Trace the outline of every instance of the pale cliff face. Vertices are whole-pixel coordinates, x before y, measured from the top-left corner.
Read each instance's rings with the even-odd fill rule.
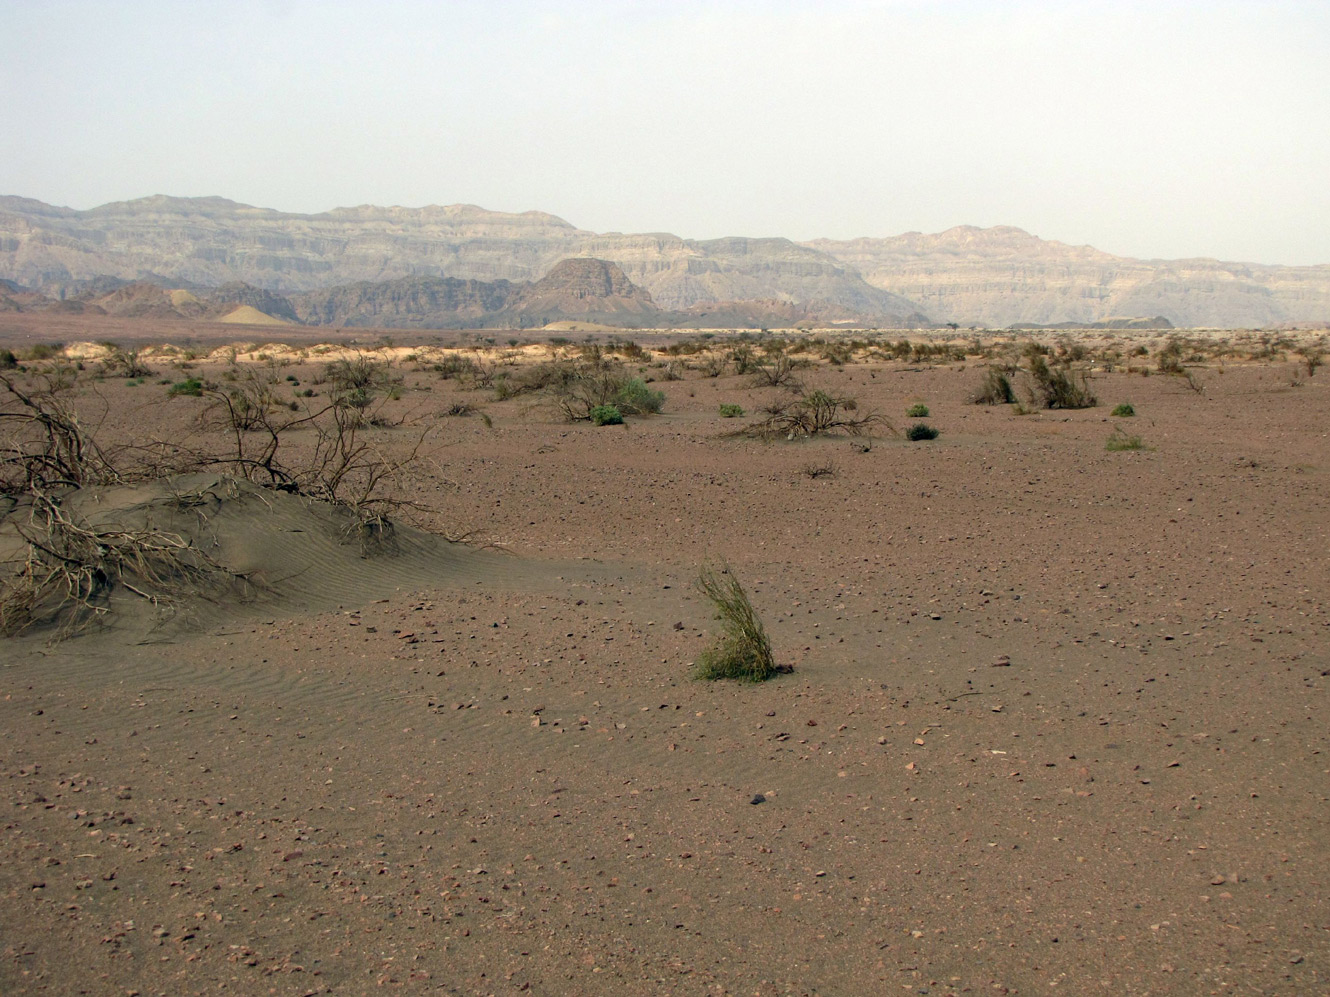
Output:
[[[1012,226],[984,229],[958,227],[933,235],[912,233],[888,239],[820,240],[808,244],[861,271],[868,283],[915,300],[934,321],[1002,327],[1022,323],[1092,322],[1119,316],[1167,316],[1175,326],[1251,327],[1290,321],[1323,321],[1330,317],[1330,267],[1273,267],[1205,260],[1146,261],[1114,256],[1089,247],[1043,240]]]
[[[1141,261],[1042,239],[1014,227],[961,227],[934,234],[910,233],[890,238],[796,243],[783,239],[688,240],[666,233],[632,234],[587,232],[547,213],[496,213],[469,204],[418,208],[357,206],[311,215],[283,213],[216,198],[187,199],[156,196],[77,212],[18,197],[0,197],[0,277],[58,294],[71,283],[102,276],[212,287],[238,281],[277,292],[315,292],[342,285],[421,278],[537,282],[563,259],[592,257],[612,262],[661,309],[690,309],[718,302],[759,302],[886,325],[920,312],[937,322],[1000,327],[1018,323],[1091,322],[1119,316],[1166,316],[1176,325],[1252,326],[1330,319],[1330,267],[1273,267],[1203,260]]]

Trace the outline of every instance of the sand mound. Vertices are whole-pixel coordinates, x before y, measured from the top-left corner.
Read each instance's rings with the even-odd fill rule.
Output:
[[[622,331],[620,327],[584,321],[562,320],[546,324],[541,331],[550,332],[579,332],[594,333],[598,332],[615,333]]]
[[[178,289],[169,292],[171,302],[174,307],[179,308],[183,306],[202,306],[202,303],[198,297],[188,290]]]
[[[349,510],[266,489],[244,480],[213,474],[192,474],[142,484],[86,488],[68,493],[60,505],[72,520],[99,531],[155,531],[188,542],[194,565],[205,561],[209,571],[159,585],[146,594],[162,596],[155,602],[123,584],[114,585],[102,601],[106,611],[94,632],[111,630],[136,640],[171,638],[237,616],[261,612],[307,612],[361,604],[398,592],[462,584],[524,584],[529,581],[519,559],[468,547],[403,526],[372,532],[362,530]],[[14,525],[25,513],[21,505],[0,512],[7,517],[0,532],[0,560],[13,564],[24,552]],[[48,638],[69,622],[67,616],[45,612],[29,632]]]
[[[221,322],[232,324],[257,325],[289,325],[289,322],[263,312],[249,305],[241,305],[217,320]]]

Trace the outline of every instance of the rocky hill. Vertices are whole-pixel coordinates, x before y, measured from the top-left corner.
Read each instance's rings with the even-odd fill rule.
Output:
[[[239,282],[197,291],[165,287],[149,282],[98,281],[75,298],[57,300],[8,281],[0,281],[0,311],[36,311],[59,310],[127,317],[294,322],[324,326],[399,328],[533,327],[567,319],[647,326],[681,324],[682,316],[660,310],[646,291],[630,282],[619,267],[603,260],[581,258],[562,261],[538,282],[464,280],[444,277],[412,277],[380,282],[360,282],[286,296]]]
[[[282,296],[290,295],[290,315],[386,316],[417,325],[443,313],[491,315],[500,291],[466,283],[538,283],[562,260],[594,258],[612,263],[659,309],[690,315],[799,315],[802,321],[890,326],[932,322],[1002,327],[1017,323],[1048,325],[1163,316],[1175,325],[1253,326],[1330,320],[1330,266],[1282,267],[1203,260],[1141,261],[1041,239],[1015,228],[955,228],[939,234],[798,244],[782,238],[690,240],[669,234],[592,233],[542,212],[502,213],[467,205],[414,208],[362,206],[306,215],[253,207],[224,199],[156,196],[78,211],[19,197],[0,197],[0,277],[62,301],[89,301],[134,281],[191,292],[207,305],[212,289],[243,285],[274,298],[235,301],[272,315]],[[529,297],[521,307],[505,298],[498,312],[522,322],[554,307]],[[646,316],[644,301],[618,303],[624,316]],[[22,306],[12,292],[1,291],[0,308]],[[561,314],[576,298],[558,303]]]
[[[1330,320],[1330,266],[1300,267],[1266,266],[1206,260],[1147,261],[1115,256],[1089,247],[1044,240],[1014,227],[975,228],[962,225],[934,235],[911,233],[887,239],[819,240],[808,244],[862,273],[868,283],[914,299],[935,321],[1003,327],[1015,324],[1092,323],[1124,317],[1164,316],[1175,326],[1257,327],[1290,322],[1322,322]]]

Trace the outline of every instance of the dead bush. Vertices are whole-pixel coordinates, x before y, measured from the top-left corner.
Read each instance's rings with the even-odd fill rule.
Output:
[[[739,434],[763,438],[784,437],[789,440],[836,432],[841,432],[853,436],[866,435],[873,427],[882,425],[895,434],[895,428],[883,417],[874,413],[859,415],[857,402],[853,397],[834,395],[819,388],[790,397],[778,399],[765,408],[765,418],[738,431]]]

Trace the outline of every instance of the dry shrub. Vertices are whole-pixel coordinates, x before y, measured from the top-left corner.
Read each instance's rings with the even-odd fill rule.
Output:
[[[894,433],[894,429],[884,417],[874,413],[859,415],[856,401],[853,397],[834,395],[819,388],[788,398],[782,398],[766,407],[764,419],[736,432],[743,435],[764,438],[783,436],[791,440],[797,437],[807,437],[834,432],[843,432],[852,436],[865,435],[876,425],[882,425]]]
[[[0,426],[4,426],[6,439],[0,446],[0,493],[23,494],[36,489],[47,491],[56,488],[115,482],[121,477],[112,457],[86,431],[66,394],[74,383],[60,373],[39,372],[27,382],[21,382],[15,374],[0,372]]]
[[[704,680],[731,679],[753,682],[766,681],[780,670],[774,661],[769,638],[744,589],[727,565],[718,571],[709,567],[702,568],[696,583],[699,590],[712,604],[722,625],[722,632],[714,644],[702,652],[695,666],[694,676]]]
[[[793,359],[782,352],[761,361],[755,361],[750,367],[753,385],[757,387],[786,387],[796,390],[801,386],[796,370],[808,366],[808,361],[801,359]]]
[[[1097,404],[1097,399],[1089,387],[1087,376],[1084,371],[1074,371],[1067,365],[1049,366],[1042,355],[1035,354],[1030,357],[1031,372],[1040,404],[1047,409],[1077,409],[1093,407]]]
[[[1006,372],[998,367],[989,367],[985,373],[979,387],[971,399],[973,404],[992,405],[1013,403],[1016,399],[1010,380]]]
[[[56,624],[56,636],[68,636],[106,615],[110,596],[118,587],[149,602],[159,611],[173,610],[184,596],[200,594],[215,586],[238,578],[181,536],[155,528],[131,529],[93,526],[70,515],[57,497],[36,490],[31,496],[26,523],[15,527],[26,544],[26,553],[16,574],[0,583],[0,634],[12,636],[36,624]]]

